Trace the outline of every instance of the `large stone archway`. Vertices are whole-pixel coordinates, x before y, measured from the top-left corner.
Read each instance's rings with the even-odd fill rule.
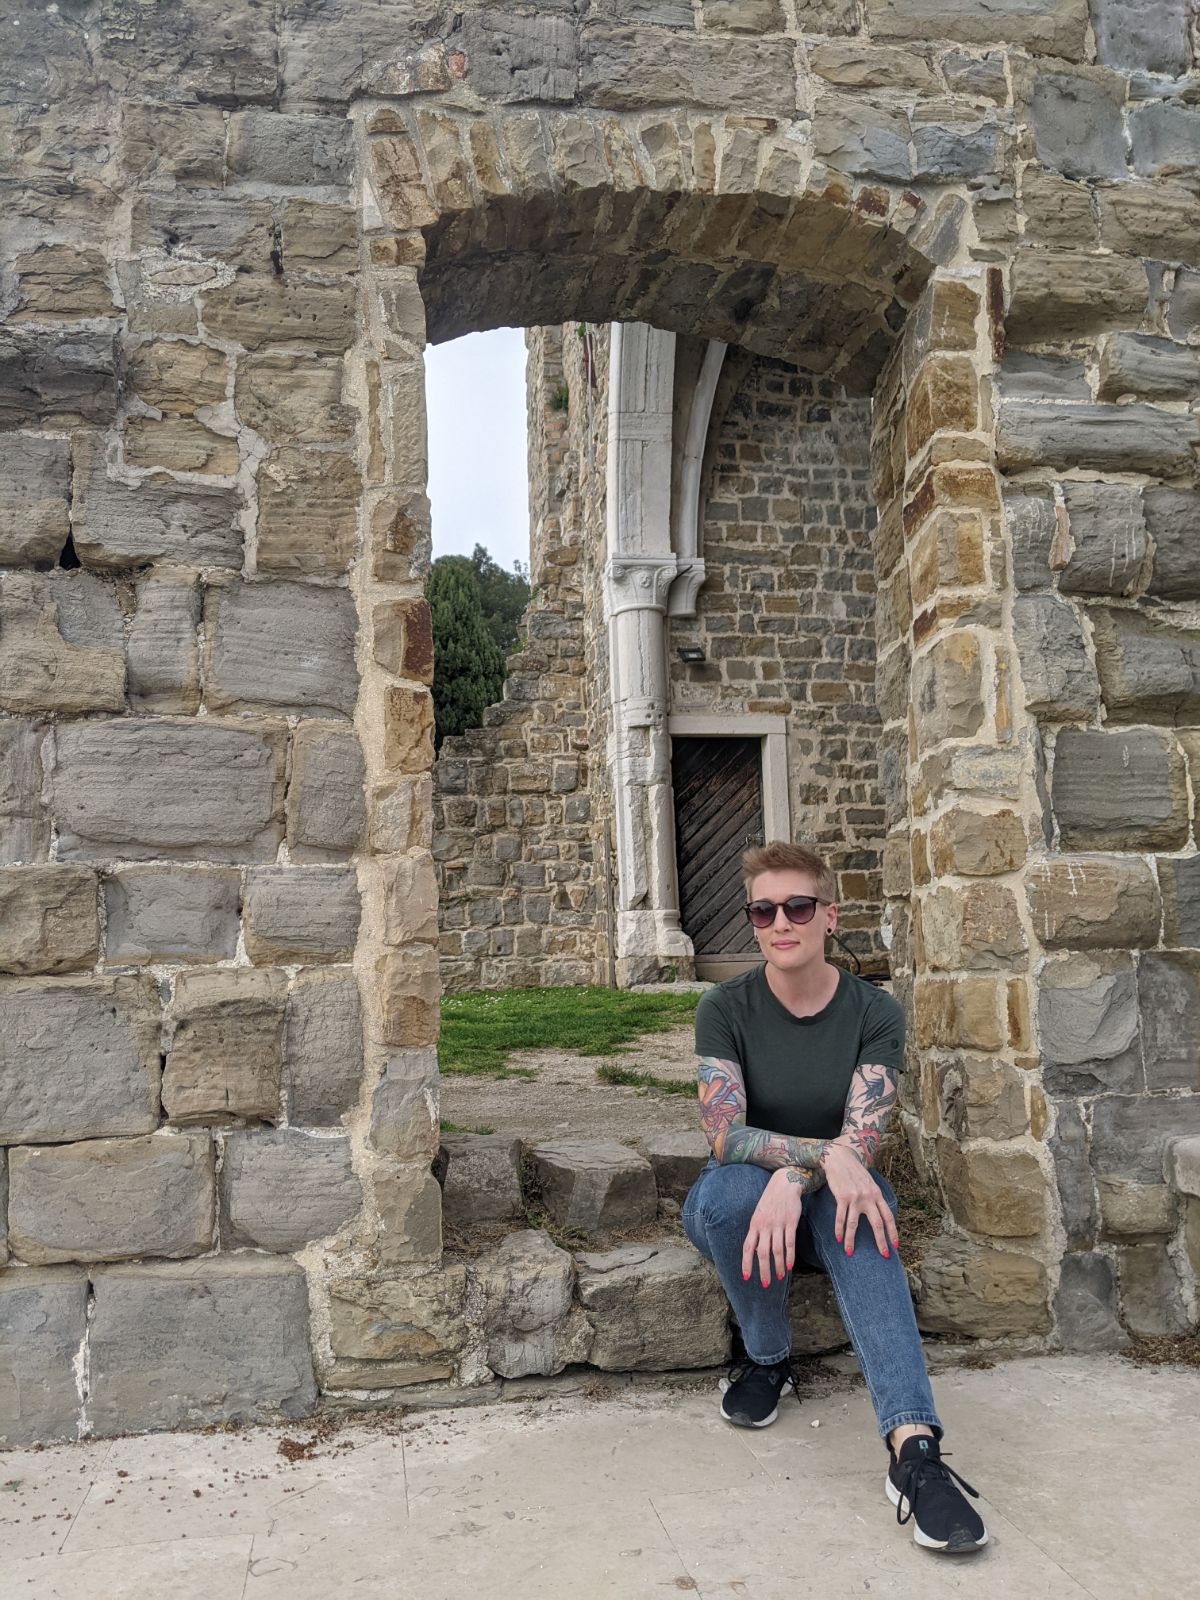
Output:
[[[28,7],[2,83],[13,176],[1,278],[0,889],[0,1179],[5,1435],[11,1441],[311,1407],[318,1388],[388,1389],[428,1379],[483,1380],[505,1272],[442,1258],[436,1179],[436,913],[429,843],[431,742],[422,353],[426,339],[499,321],[630,320],[768,351],[873,397],[880,762],[888,795],[885,869],[896,980],[914,1023],[906,1108],[916,1149],[941,1175],[951,1219],[921,1273],[927,1327],[1099,1347],[1194,1320],[1195,1241],[1161,1163],[1168,1138],[1200,1129],[1194,896],[1196,752],[1196,131],[1183,7],[1150,40],[1099,2],[1094,33],[1082,5],[938,8],[869,0],[863,26],[838,7],[672,5],[631,26],[622,6],[383,5],[364,17],[318,1],[298,7]],[[173,1347],[189,1350],[186,1371],[159,1369]]]

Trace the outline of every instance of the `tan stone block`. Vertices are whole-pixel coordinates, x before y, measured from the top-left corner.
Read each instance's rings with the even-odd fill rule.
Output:
[[[1029,1130],[1025,1099],[1025,1081],[1021,1073],[1012,1065],[989,1056],[959,1055],[939,1066],[939,1090],[943,1117],[957,1140],[983,1138],[1003,1140],[1019,1137]]]
[[[226,133],[224,115],[218,106],[169,106],[131,100],[122,107],[121,164],[130,177],[142,183],[169,179],[191,187],[219,187],[223,183]]]
[[[438,1261],[442,1248],[442,1191],[427,1162],[416,1166],[377,1170],[374,1179],[374,1191],[380,1226],[376,1256],[383,1267]]]
[[[1056,251],[1022,251],[1014,262],[1008,324],[1009,335],[1016,341],[1041,339],[1062,340],[1120,328],[1137,328],[1145,314],[1148,297],[1148,282],[1144,265],[1137,259]]]
[[[468,124],[466,132],[475,181],[485,196],[499,196],[509,194],[510,188],[504,170],[494,129],[490,123],[483,119],[475,119]]]
[[[909,857],[912,882],[919,886],[928,884],[930,880],[927,840],[928,836],[924,830],[913,828],[909,840]]]
[[[422,851],[386,860],[382,865],[384,886],[384,940],[390,945],[400,946],[412,942],[438,942],[438,886],[432,855]]]
[[[283,445],[270,451],[261,465],[258,478],[257,568],[262,572],[328,575],[345,572],[357,548],[357,506],[360,483],[354,459],[348,454]]]
[[[422,354],[427,338],[426,309],[416,270],[411,268],[395,270],[377,270],[371,275],[370,288],[375,346],[381,356],[389,360],[405,361]]]
[[[372,236],[368,241],[368,251],[371,265],[382,268],[411,267],[422,268],[425,262],[427,251],[424,236],[419,231],[385,236]]]
[[[386,603],[375,608],[373,615],[374,659],[395,675],[430,684],[433,677],[433,643],[431,619],[428,602],[422,599]]]
[[[427,448],[426,405],[423,361],[383,362],[380,370],[383,437],[390,482],[401,485],[423,485],[427,476],[428,457]]]
[[[939,876],[950,873],[972,876],[989,876],[1015,870],[1025,861],[1028,847],[1025,826],[1021,818],[1013,811],[980,812],[957,806],[935,819],[930,834],[934,874]]]
[[[1005,749],[989,744],[972,746],[950,746],[931,755],[922,762],[919,781],[933,803],[938,804],[948,795],[969,794],[991,800],[1019,800],[1022,794],[1024,755],[1021,750]]]
[[[350,207],[303,199],[291,198],[284,203],[281,227],[282,257],[285,269],[300,267],[326,273],[354,272],[358,266],[358,237],[355,211]]]
[[[412,773],[429,770],[433,763],[433,739],[434,717],[432,697],[427,689],[412,689],[400,686],[390,688],[386,691],[384,734],[384,762],[389,771]]]
[[[411,948],[403,952],[384,955],[376,963],[377,993],[383,1042],[390,1045],[410,1047],[436,1044],[440,1025],[440,986],[436,951]]]
[[[1178,1198],[1167,1184],[1142,1184],[1111,1175],[1101,1175],[1097,1180],[1105,1236],[1122,1238],[1170,1235],[1174,1233],[1178,1218]]]
[[[47,244],[17,258],[13,268],[18,281],[18,307],[8,320],[15,322],[30,320],[62,322],[114,315],[112,294],[107,282],[108,264],[103,254],[95,250],[78,250],[63,244]]]
[[[882,892],[886,898],[906,897],[912,888],[912,873],[909,840],[906,832],[896,832],[889,835],[884,843],[881,857],[882,877]]]
[[[355,422],[354,409],[342,403],[343,362],[290,352],[271,352],[243,357],[238,364],[235,382],[235,406],[239,419],[270,441],[287,444],[339,442],[353,437]]]
[[[459,1265],[423,1276],[394,1279],[354,1277],[331,1285],[330,1301],[332,1354],[359,1360],[429,1364],[452,1363],[466,1335],[465,1307],[466,1267]]]
[[[416,144],[408,134],[399,132],[369,140],[368,148],[372,186],[381,210],[389,225],[399,231],[423,228],[437,220],[438,212],[427,191]]]
[[[919,976],[915,986],[915,1002],[917,1041],[920,1046],[937,1045],[993,1051],[1003,1048],[1006,1038],[1001,1016],[1002,999],[1001,980],[992,975],[977,974],[952,978]]]
[[[986,574],[982,517],[976,512],[955,512],[944,511],[934,516],[922,531],[914,548],[911,566],[912,601],[915,607],[923,606],[939,588],[973,587],[984,583]]]
[[[232,283],[204,294],[202,315],[205,329],[218,338],[242,345],[247,350],[257,351],[273,345],[297,346],[328,355],[343,355],[355,341],[357,319],[356,289],[353,282],[324,283],[310,279],[239,274]]]
[[[1023,978],[1010,978],[1005,987],[1005,1007],[1009,1048],[1027,1053],[1032,1047],[1032,1033],[1029,983]]]
[[[980,643],[975,633],[963,629],[937,639],[928,650],[914,660],[912,701],[916,712],[919,744],[923,747],[935,745],[945,739],[968,737],[979,732],[985,720]]]
[[[877,593],[875,621],[877,649],[882,653],[892,644],[906,639],[912,620],[912,602],[908,568],[902,565],[891,578],[880,583]]]
[[[1046,1179],[1033,1153],[1005,1145],[982,1145],[963,1148],[945,1136],[937,1141],[939,1168],[946,1197],[956,1221],[972,1232],[995,1237],[1028,1237],[1038,1234],[1044,1226],[1046,1205]]]
[[[1029,166],[1024,172],[1021,184],[1021,208],[1026,218],[1026,237],[1043,246],[1091,248],[1099,242],[1090,186]],[[1112,239],[1104,242],[1118,248]],[[1139,254],[1138,250],[1129,250],[1127,254]]]
[[[90,573],[55,571],[47,573],[0,572],[0,710],[19,713],[45,711],[73,714],[97,710],[120,711],[125,710],[126,668],[122,645],[120,613],[113,590]]]
[[[190,417],[167,416],[160,420],[141,417],[127,419],[124,434],[124,454],[127,464],[137,467],[160,467],[175,471],[232,476],[238,472],[240,456],[237,440],[217,433]]]
[[[1047,1332],[1050,1327],[1046,1268],[1031,1256],[991,1249],[945,1234],[926,1246],[919,1269],[916,1302],[918,1324],[923,1331],[991,1338]]]
[[[127,375],[129,386],[145,404],[165,413],[191,417],[199,407],[217,405],[226,398],[228,359],[222,352],[203,345],[174,340],[150,340],[135,346],[128,356]]]
[[[1106,247],[1126,255],[1149,257],[1157,260],[1180,261],[1194,266],[1200,264],[1200,199],[1183,184],[1160,180],[1145,183],[1125,182],[1098,190],[1101,240]]]
[[[377,854],[402,853],[414,848],[429,849],[431,844],[433,801],[432,776],[427,773],[411,778],[402,778],[395,782],[375,788],[369,796],[369,846]]]
[[[1007,887],[986,879],[969,883],[961,888],[945,885],[935,889],[921,900],[921,925],[925,959],[933,969],[948,971],[1009,967],[1027,951],[1027,942],[1019,917],[1015,894]]]
[[[992,467],[948,464],[936,464],[922,477],[914,494],[904,505],[902,514],[905,536],[913,535],[925,518],[938,508],[974,507],[997,512],[1000,504],[997,475]]]
[[[284,1014],[287,986],[284,973],[263,969],[227,969],[215,971],[185,972],[176,980],[175,1001],[176,1028],[163,1075],[162,1101],[169,1120],[181,1125],[234,1119],[276,1121],[280,1111]]]
[[[1158,942],[1162,904],[1153,868],[1141,857],[1056,856],[1032,865],[1028,878],[1029,901],[1035,932],[1047,946],[1128,948],[1152,946]]]
[[[842,87],[859,89],[882,88],[937,93],[940,83],[928,58],[922,53],[897,47],[877,46],[860,41],[839,40],[820,43],[809,49],[809,63],[811,70],[826,81]]]
[[[911,385],[906,413],[906,438],[909,455],[914,457],[935,433],[948,431],[970,433],[978,426],[978,376],[969,357],[953,355],[932,355],[923,363]]]
[[[95,873],[87,868],[62,865],[0,867],[0,972],[19,975],[50,974],[92,968],[99,955],[98,880]]]

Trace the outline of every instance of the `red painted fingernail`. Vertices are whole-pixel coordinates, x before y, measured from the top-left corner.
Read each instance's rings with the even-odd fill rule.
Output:
[[[769,1278],[762,1278],[762,1286],[764,1289],[770,1286],[770,1282]]]
[[[885,1258],[889,1258],[889,1252],[886,1248],[881,1252]]]
[[[848,1246],[846,1253],[848,1257],[853,1255],[853,1248]]]

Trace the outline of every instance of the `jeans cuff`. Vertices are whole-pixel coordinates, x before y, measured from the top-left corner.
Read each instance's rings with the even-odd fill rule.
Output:
[[[786,1346],[777,1354],[764,1357],[753,1355],[747,1350],[747,1357],[758,1365],[771,1366],[788,1359],[790,1352],[790,1346]]]
[[[943,1436],[944,1431],[935,1413],[928,1411],[912,1411],[899,1413],[879,1421],[879,1433],[886,1445],[890,1434],[895,1428],[906,1425],[925,1425],[930,1427],[939,1441]]]

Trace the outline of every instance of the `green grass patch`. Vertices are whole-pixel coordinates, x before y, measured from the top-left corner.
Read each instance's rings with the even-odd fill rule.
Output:
[[[637,993],[594,987],[492,991],[448,995],[443,998],[439,1063],[442,1073],[487,1074],[500,1078],[533,1075],[528,1069],[508,1067],[508,1058],[513,1052],[531,1049],[557,1049],[577,1055],[604,1056],[619,1053],[630,1041],[691,1023],[699,996],[690,992]]]
[[[596,1068],[596,1076],[600,1081],[608,1084],[655,1090],[666,1093],[695,1098],[697,1094],[697,1086],[695,1080],[683,1080],[669,1079],[650,1073],[621,1067],[613,1063],[606,1063]]]

